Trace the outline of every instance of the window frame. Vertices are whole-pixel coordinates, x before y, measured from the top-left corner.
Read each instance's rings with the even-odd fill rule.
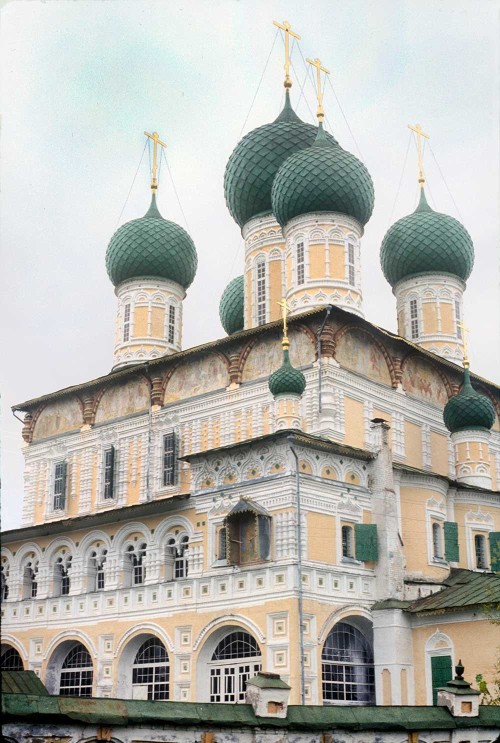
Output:
[[[122,342],[127,344],[130,340],[131,326],[131,302],[127,302],[123,308],[123,315],[122,338]]]
[[[432,556],[432,560],[436,562],[446,562],[444,550],[444,542],[443,523],[435,519],[431,519]]]
[[[163,434],[162,441],[162,473],[161,477],[162,487],[176,487],[178,483],[178,438],[175,431],[171,431]],[[168,449],[166,444],[169,444]]]
[[[68,469],[68,462],[65,460],[60,460],[54,463],[54,477],[52,493],[52,509],[54,512],[59,511],[65,511],[67,503]]]
[[[340,531],[341,543],[341,554],[342,560],[356,561],[355,554],[355,533],[354,524],[348,523],[341,523]],[[347,540],[344,539],[344,534],[349,536]]]
[[[421,337],[420,326],[420,314],[419,303],[418,298],[414,297],[410,297],[408,303],[408,314],[409,332],[409,336],[410,340],[417,340]]]
[[[474,566],[474,570],[489,570],[489,564],[490,566],[487,543],[488,542],[486,533],[473,532],[473,548]],[[478,553],[478,543],[480,546],[481,557]],[[479,564],[480,560],[483,564]]]
[[[255,264],[255,313],[256,325],[260,326],[267,323],[268,309],[267,293],[268,289],[267,262],[265,257],[260,257]],[[264,275],[258,275],[260,271]]]
[[[355,249],[356,247],[353,241],[347,241],[347,279],[350,286],[356,287],[356,262]]]
[[[297,286],[301,286],[305,284],[306,279],[305,250],[305,243],[303,239],[302,239],[297,242],[295,250],[296,278]]]
[[[167,327],[167,339],[169,344],[175,345],[176,325],[177,315],[177,311],[175,305],[170,304],[168,308]]]
[[[91,654],[82,643],[78,642],[68,651],[63,660],[59,676],[59,696],[85,697],[86,698],[92,697],[94,674],[94,669]],[[73,665],[65,667],[69,657],[77,651],[82,657],[87,656],[91,662],[84,665]],[[66,685],[62,685],[63,675],[69,677],[74,683]],[[68,691],[76,689],[88,691],[90,693],[68,693]],[[91,683],[81,683],[85,677]]]
[[[103,501],[109,501],[115,499],[115,470],[116,450],[114,444],[104,449],[103,456],[103,484],[102,497]],[[108,454],[110,460],[108,463]]]

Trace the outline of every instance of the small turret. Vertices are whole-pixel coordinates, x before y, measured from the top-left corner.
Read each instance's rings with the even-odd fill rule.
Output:
[[[281,367],[271,374],[269,381],[269,388],[275,402],[275,411],[276,429],[301,428],[302,424],[300,412],[300,401],[306,386],[306,381],[303,373],[292,366],[289,355],[289,341],[287,333],[287,316],[288,306],[284,298],[282,302],[284,327],[282,344],[283,348],[283,362]]]

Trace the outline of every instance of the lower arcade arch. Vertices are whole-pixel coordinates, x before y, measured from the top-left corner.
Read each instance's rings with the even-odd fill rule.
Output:
[[[21,655],[15,647],[6,643],[1,643],[1,671],[20,671],[24,670],[24,664]]]
[[[81,642],[73,640],[66,640],[59,644],[52,654],[47,666],[45,681],[45,685],[50,694],[65,696],[74,696],[91,697],[93,691],[94,671],[92,658],[90,652]]]
[[[134,637],[126,644],[121,653],[118,666],[118,696],[125,699],[130,698],[148,700],[167,700],[171,699],[170,678],[170,663],[167,648],[160,638],[151,633],[140,633]]]
[[[324,704],[355,704],[364,705],[375,704],[375,685],[373,643],[373,630],[370,622],[363,618],[358,616],[344,618],[333,626],[326,639],[322,651],[322,695]]]

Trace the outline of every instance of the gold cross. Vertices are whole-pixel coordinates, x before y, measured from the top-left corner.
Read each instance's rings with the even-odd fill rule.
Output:
[[[322,122],[324,118],[324,112],[322,104],[323,102],[323,92],[321,86],[321,71],[327,74],[331,74],[329,70],[321,66],[320,60],[316,57],[313,61],[308,58],[305,60],[314,67],[316,68],[317,74],[317,97],[318,101],[317,116],[319,122]]]
[[[457,321],[457,327],[460,327],[462,331],[462,336],[463,358],[463,363],[464,367],[469,367],[468,349],[467,338],[467,334],[471,330],[461,321]]]
[[[421,137],[428,139],[430,138],[429,135],[425,134],[422,129],[420,124],[416,124],[415,126],[411,125],[408,125],[408,128],[417,134],[417,145],[418,157],[419,173],[419,177],[418,182],[422,188],[425,183],[425,178],[423,172],[423,158]]]
[[[301,41],[301,37],[296,33],[291,30],[291,26],[289,22],[285,20],[282,25],[278,21],[273,21],[274,25],[285,32],[285,63],[284,67],[285,71],[285,76],[284,87],[289,89],[292,85],[292,81],[290,75],[290,67],[291,63],[289,51],[289,37],[290,35],[296,39]]]
[[[291,311],[290,307],[287,303],[286,298],[283,298],[281,302],[278,302],[278,305],[282,308],[283,326],[283,347],[288,349],[289,343],[288,337],[287,330],[288,332],[287,317],[287,312]]]
[[[154,131],[152,135],[147,132],[143,132],[146,136],[153,140],[154,145],[153,150],[152,180],[151,187],[151,191],[156,191],[158,187],[157,176],[157,146],[159,145],[162,147],[167,147],[167,145],[159,139],[159,134]]]

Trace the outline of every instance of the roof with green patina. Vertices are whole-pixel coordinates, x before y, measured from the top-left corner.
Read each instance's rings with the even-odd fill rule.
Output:
[[[65,725],[77,723],[113,726],[143,724],[160,726],[169,724],[201,727],[260,728],[274,728],[309,731],[339,729],[355,731],[405,731],[450,730],[462,728],[494,728],[500,724],[500,708],[480,706],[478,717],[469,718],[459,717],[454,718],[446,707],[322,706],[289,705],[286,718],[257,717],[249,704],[202,703],[145,701],[99,698],[57,697],[38,695],[6,693],[2,697],[3,722],[39,724],[59,722]]]
[[[226,167],[224,179],[224,189],[227,206],[234,219],[241,227],[254,216],[272,213],[271,190],[274,178],[279,168],[286,158],[295,152],[311,145],[314,141],[316,134],[316,127],[301,120],[292,109],[287,91],[283,110],[275,121],[257,128],[244,136],[232,153]]]
[[[2,671],[1,676],[1,688],[2,694],[30,694],[42,696],[48,696],[48,692],[42,682],[34,671]]]
[[[288,350],[284,350],[283,355],[283,362],[281,367],[271,374],[269,381],[269,388],[274,397],[286,394],[291,394],[302,395],[306,386],[306,381],[304,375],[301,371],[294,368],[291,364]]]
[[[243,330],[244,324],[244,277],[241,275],[231,280],[224,290],[219,305],[219,314],[222,325],[227,334],[230,335],[236,332]]]
[[[494,424],[495,418],[495,412],[493,404],[486,396],[479,393],[473,388],[470,378],[470,371],[467,367],[464,371],[464,382],[462,388],[458,394],[449,399],[444,409],[443,416],[445,424],[449,431],[453,433],[464,430],[490,430]]]
[[[161,278],[173,281],[185,288],[189,287],[195,276],[197,265],[197,253],[192,239],[182,227],[173,222],[164,219],[157,208],[155,195],[153,194],[150,208],[142,218],[133,220],[121,226],[110,239],[106,255],[106,266],[110,279],[115,286],[127,280],[141,278]]]
[[[317,212],[336,212],[352,217],[363,225],[367,223],[371,216],[374,204],[374,189],[371,177],[364,164],[329,138],[320,123],[313,145],[294,154],[285,160],[277,173],[273,184],[271,197],[273,211],[279,223],[283,226],[294,217],[305,214]]]
[[[449,578],[443,582],[443,588],[438,592],[424,598],[418,599],[406,611],[420,614],[448,610],[459,610],[481,605],[500,604],[500,574],[469,571],[462,569],[452,569]]]
[[[399,281],[415,275],[430,273],[448,273],[456,276],[465,281],[471,273],[474,262],[474,249],[471,237],[463,225],[451,216],[434,211],[428,204],[422,187],[418,208],[411,214],[404,217],[391,226],[383,239],[380,255],[382,269],[388,282],[394,287]]]

